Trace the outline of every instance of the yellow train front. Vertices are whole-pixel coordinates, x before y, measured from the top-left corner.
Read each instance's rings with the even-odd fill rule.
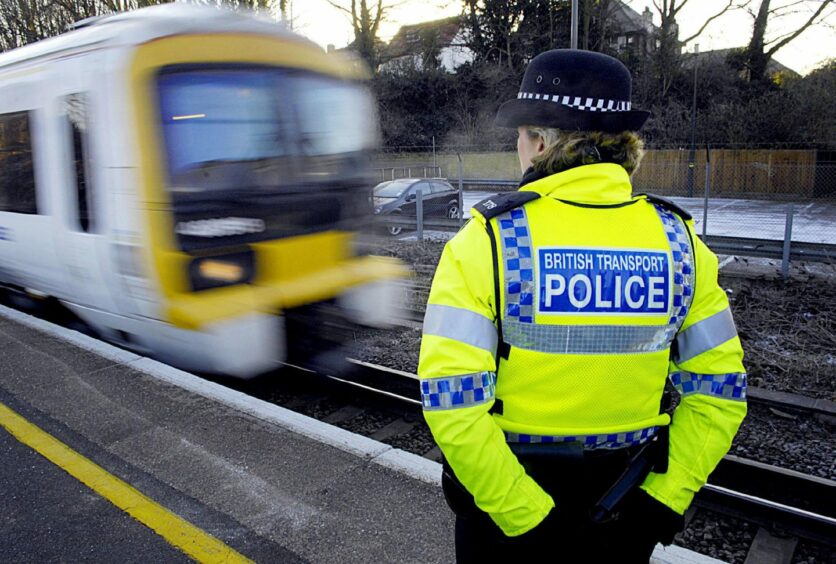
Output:
[[[39,200],[54,201],[59,214],[68,193],[78,200],[66,215],[86,217],[83,225],[32,218],[17,230],[20,244],[38,248],[37,237],[51,231],[57,253],[7,265],[12,278],[5,283],[56,298],[103,336],[185,369],[248,377],[337,348],[348,324],[382,325],[393,319],[398,281],[407,275],[401,263],[356,252],[356,233],[370,218],[368,152],[378,142],[374,103],[362,81],[362,70],[275,24],[244,15],[185,5],[168,5],[109,17],[45,43],[24,59],[44,74],[45,85],[57,90],[52,108],[65,113],[77,138],[63,136],[88,179],[71,172],[76,188],[46,186],[50,174],[36,174]],[[49,132],[37,133],[39,120],[33,120],[32,135],[48,146]],[[41,261],[66,267],[38,269],[30,265]],[[72,82],[63,98],[59,89]]]

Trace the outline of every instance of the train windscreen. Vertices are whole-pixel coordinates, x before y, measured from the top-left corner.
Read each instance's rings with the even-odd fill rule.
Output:
[[[201,239],[193,228],[204,217],[216,216],[220,210],[256,218],[263,227],[245,238],[250,240],[294,235],[336,227],[367,213],[369,151],[379,143],[374,101],[363,85],[303,71],[265,67],[169,67],[157,76],[157,85],[168,185],[176,219],[182,248],[193,248],[221,242],[214,236]]]

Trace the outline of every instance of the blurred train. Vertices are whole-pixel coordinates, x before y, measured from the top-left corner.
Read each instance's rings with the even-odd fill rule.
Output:
[[[398,282],[408,274],[398,261],[365,255],[356,237],[371,216],[368,150],[379,142],[374,102],[363,82],[365,70],[346,59],[339,59],[277,24],[248,15],[182,4],[171,4],[89,20],[68,33],[0,55],[0,283],[7,292],[61,304],[103,338],[189,370],[249,377],[295,360],[296,352],[305,350],[306,360],[335,349],[355,325],[384,325],[392,319]]]

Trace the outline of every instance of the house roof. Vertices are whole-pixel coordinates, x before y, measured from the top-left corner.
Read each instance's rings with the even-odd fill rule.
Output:
[[[684,57],[683,63],[683,67],[690,69],[693,68],[695,63],[702,65],[706,64],[715,65],[725,64],[727,57],[746,48],[744,47],[736,47],[706,51]],[[781,73],[800,78],[800,74],[771,57],[767,65],[767,72],[771,74]]]
[[[402,26],[387,46],[385,52],[385,58],[392,59],[403,56],[421,53],[426,47],[424,42],[430,39],[435,41],[435,47],[440,49],[451,45],[458,34],[461,27],[460,17],[455,16],[443,19]]]
[[[622,1],[617,1],[612,4],[612,17],[616,27],[625,33],[636,32],[644,32],[649,34],[654,32],[656,27],[649,18],[644,17]]]

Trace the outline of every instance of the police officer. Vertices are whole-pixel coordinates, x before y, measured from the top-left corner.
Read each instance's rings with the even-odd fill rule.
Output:
[[[474,207],[471,221],[446,245],[435,276],[427,307],[419,366],[424,415],[445,457],[443,487],[456,516],[456,551],[459,562],[486,562],[502,560],[647,562],[657,542],[671,543],[695,494],[728,449],[746,410],[746,382],[741,349],[725,293],[717,284],[717,257],[696,237],[689,213],[660,197],[633,194],[629,176],[641,159],[641,141],[636,134],[650,113],[630,108],[631,76],[619,61],[603,54],[574,50],[552,50],[535,57],[527,67],[518,96],[499,107],[498,125],[518,128],[518,154],[524,175],[519,191],[487,199]],[[664,391],[669,380],[681,397],[674,414],[666,405]]]

